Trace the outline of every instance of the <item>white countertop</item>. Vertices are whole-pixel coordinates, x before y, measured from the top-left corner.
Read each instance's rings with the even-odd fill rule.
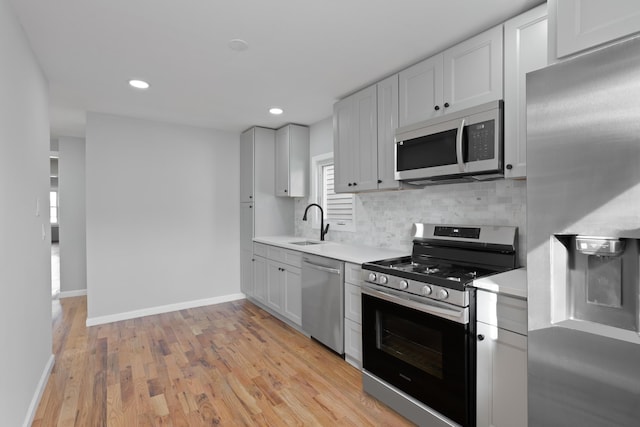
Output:
[[[485,290],[501,294],[527,299],[527,288],[526,267],[517,269],[497,274],[476,280],[473,283],[474,287]]]
[[[303,237],[285,236],[267,236],[253,238],[254,242],[276,246],[305,253],[327,257],[357,264],[402,256],[410,255],[410,252],[391,249],[379,248],[358,245],[346,244],[329,241],[325,241],[319,244],[309,245],[296,245],[291,242],[309,241],[320,242],[317,240],[311,239],[307,239]]]

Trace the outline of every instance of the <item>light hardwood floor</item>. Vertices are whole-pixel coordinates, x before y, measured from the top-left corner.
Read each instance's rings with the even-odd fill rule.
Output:
[[[294,425],[317,426],[408,426],[412,424],[361,390],[360,372],[335,355],[246,300],[187,310],[86,328],[86,297],[61,299],[62,313],[53,320],[55,364],[36,414],[33,426],[127,426],[267,426]]]

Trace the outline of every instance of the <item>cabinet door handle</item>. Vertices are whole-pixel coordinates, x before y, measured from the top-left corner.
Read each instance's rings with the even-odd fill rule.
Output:
[[[445,102],[444,105],[445,108],[447,108],[451,105],[447,102]]]
[[[477,337],[479,341],[483,341],[485,338],[485,336],[481,334],[480,333]]]
[[[507,164],[506,167],[506,169],[510,170],[513,169],[513,165],[511,164]]]
[[[284,193],[287,193],[287,189],[284,189]]]
[[[381,184],[383,181],[379,179],[378,182],[378,184]]]
[[[354,181],[353,186],[357,186],[357,182],[356,184]]]
[[[439,111],[440,110],[440,106],[436,105],[434,108],[435,111]]]
[[[348,183],[348,186],[352,186],[352,183]]]

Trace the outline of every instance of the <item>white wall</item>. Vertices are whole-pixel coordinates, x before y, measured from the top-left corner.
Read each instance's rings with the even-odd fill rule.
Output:
[[[350,232],[330,230],[325,239],[340,242],[398,249],[411,252],[411,224],[415,222],[484,225],[502,225],[517,226],[519,231],[519,257],[521,266],[526,264],[526,181],[506,180],[497,181],[429,186],[422,189],[362,193],[356,194],[356,232]],[[333,139],[331,117],[310,126],[311,156],[333,151],[332,143]],[[295,210],[295,235],[310,238],[317,238],[319,231],[311,228],[311,222],[300,221],[306,205],[310,200],[305,199],[296,199]]]
[[[0,248],[0,401],[0,424],[4,426],[17,426],[30,424],[30,420],[52,363],[51,278],[48,195],[49,191],[49,126],[46,82],[9,2],[0,0]],[[36,216],[36,207],[39,201],[40,214]]]
[[[179,308],[183,305],[200,305],[217,298],[239,298],[239,135],[213,130],[134,119],[89,112],[87,119],[86,152],[86,196],[88,324],[94,324]]]
[[[59,244],[60,252],[60,297],[73,296],[86,290],[86,231],[85,208],[85,142],[83,138],[62,137],[58,139],[59,149],[59,232],[60,240]]]
[[[333,118],[331,116],[310,126],[310,157],[312,158],[319,155],[333,152]]]

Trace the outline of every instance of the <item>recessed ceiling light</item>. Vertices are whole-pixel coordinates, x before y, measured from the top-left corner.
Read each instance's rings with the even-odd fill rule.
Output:
[[[130,86],[131,86],[138,89],[147,89],[151,86],[146,81],[138,80],[134,80],[136,79],[129,81]]]
[[[240,52],[240,51],[244,51],[248,49],[248,44],[245,40],[239,39],[231,39],[228,44],[229,48],[232,50]]]
[[[282,109],[278,107],[273,107],[269,109],[269,112],[273,115],[279,115],[283,113],[283,109]]]

